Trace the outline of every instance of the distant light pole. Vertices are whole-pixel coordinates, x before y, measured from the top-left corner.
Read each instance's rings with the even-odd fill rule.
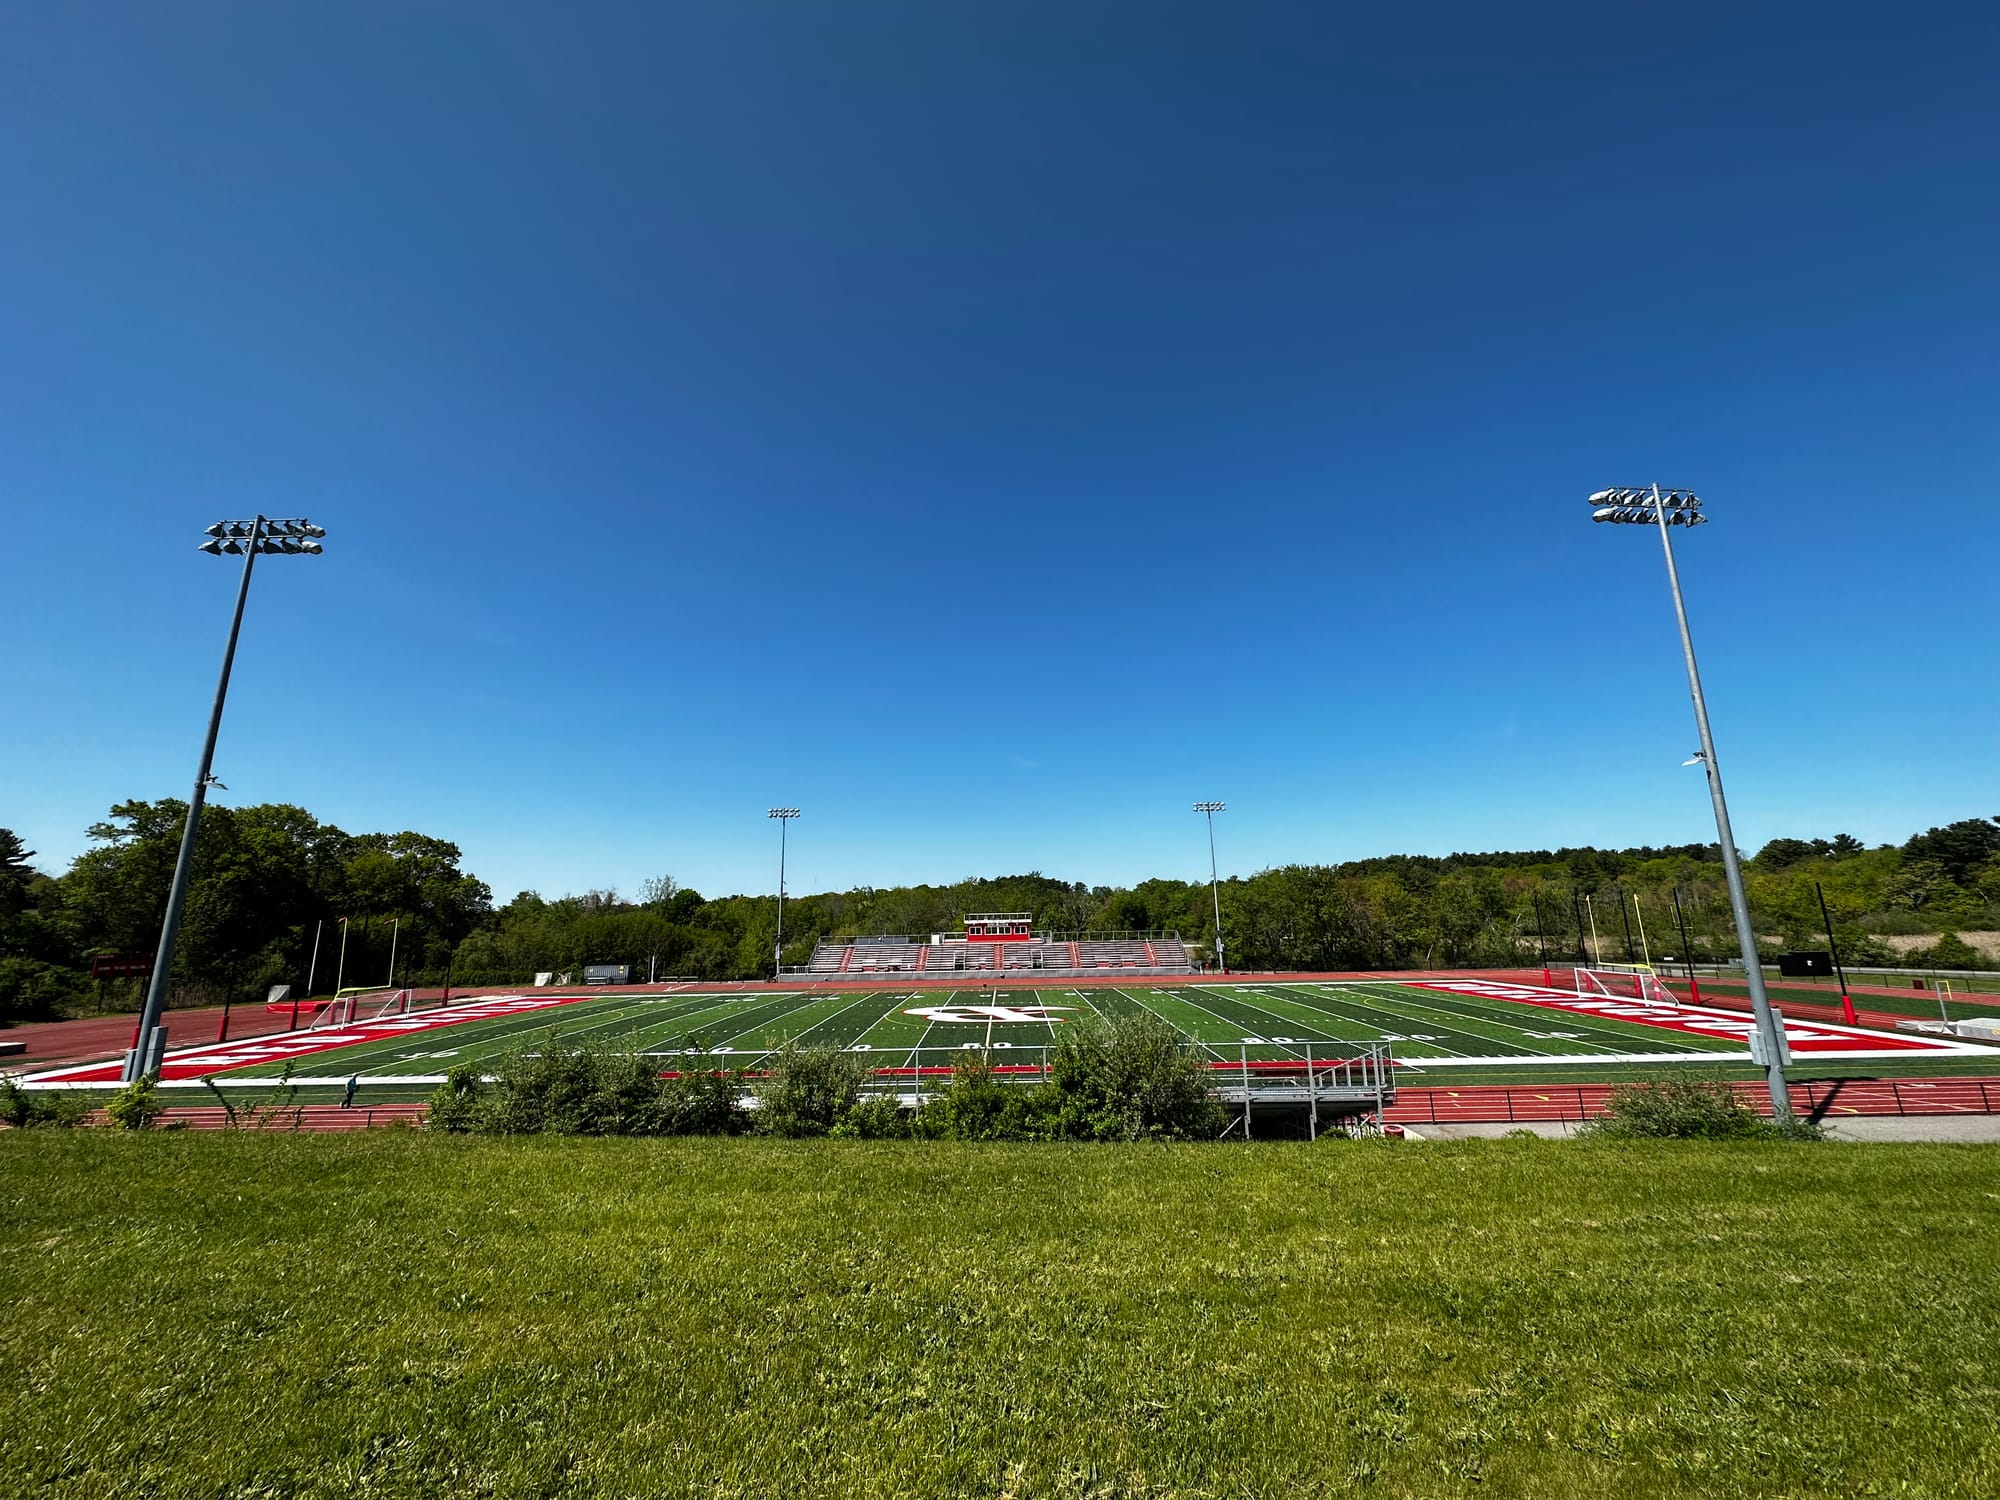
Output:
[[[1207,820],[1209,846],[1211,855],[1211,886],[1214,908],[1216,964],[1219,973],[1227,974],[1219,905],[1219,889],[1213,832],[1213,814],[1226,810],[1226,803],[1219,801],[1197,801],[1192,806],[1192,810],[1204,814]]]
[[[1707,776],[1729,894],[1755,1020],[1756,1036],[1776,1118],[1790,1118],[1791,1110],[1785,1075],[1785,1048],[1783,1034],[1766,992],[1738,856],[1734,841],[1671,540],[1671,526],[1694,526],[1707,522],[1700,500],[1689,489],[1663,489],[1656,484],[1648,487],[1609,488],[1590,495],[1594,522],[1656,526],[1660,537],[1690,685],[1700,748],[1687,764],[1703,764]]]
[[[270,519],[260,514],[248,521],[219,522],[206,528],[208,539],[198,549],[211,555],[242,555],[244,563],[204,744],[188,808],[159,941],[137,1034],[137,1044],[125,1060],[121,1076],[128,1084],[145,1075],[157,1045],[163,1048],[164,1037],[155,1040],[169,987],[173,954],[185,903],[200,816],[209,787],[222,785],[212,774],[212,762],[255,560],[262,553],[320,554],[325,530],[302,518]]]
[[[780,883],[778,892],[777,935],[774,954],[774,982],[782,976],[782,927],[785,890],[785,865],[788,822],[800,816],[800,809],[793,807],[775,807],[768,810],[766,817],[780,821],[781,831]]]

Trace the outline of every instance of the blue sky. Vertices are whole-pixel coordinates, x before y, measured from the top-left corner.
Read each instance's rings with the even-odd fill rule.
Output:
[[[1999,808],[1993,593],[2000,22],[1991,6],[1428,6],[1065,4],[66,5],[16,13],[0,70],[0,404],[0,818],[59,868],[114,800],[187,795],[235,578],[192,546],[209,520],[267,510],[325,524],[326,556],[260,563],[217,765],[232,801],[292,800],[350,829],[417,829],[454,839],[502,897],[675,876],[709,893],[773,888],[772,803],[796,802],[791,884],[806,890],[1036,869],[1093,882],[1206,873],[1197,798],[1218,798],[1224,871],[1388,853],[1712,838],[1657,543],[1587,521],[1589,490],[1652,480],[1698,487],[1716,522],[1685,539],[1682,563],[1741,842],[1848,830],[1872,841]]]

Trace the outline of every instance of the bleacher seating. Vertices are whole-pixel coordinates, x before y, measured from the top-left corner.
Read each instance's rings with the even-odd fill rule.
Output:
[[[1104,968],[1146,968],[1148,963],[1144,942],[1123,940],[1086,940],[1078,943],[1080,967],[1086,970]]]
[[[812,977],[921,973],[927,977],[946,978],[986,973],[1072,975],[1125,971],[1136,973],[1186,973],[1196,967],[1186,945],[1176,938],[1098,939],[1058,942],[954,943],[936,944],[872,941],[819,941],[803,972]]]
[[[841,972],[850,973],[908,972],[919,968],[919,944],[860,943],[851,945],[854,955]]]

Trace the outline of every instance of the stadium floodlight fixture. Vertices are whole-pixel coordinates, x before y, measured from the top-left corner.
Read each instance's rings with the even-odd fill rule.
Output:
[[[121,1074],[128,1084],[143,1076],[153,1055],[169,985],[173,955],[186,898],[201,812],[210,786],[227,790],[212,774],[212,762],[255,560],[260,553],[321,553],[319,541],[292,541],[293,536],[322,537],[325,531],[302,517],[273,519],[260,514],[249,520],[218,521],[203,529],[206,540],[198,549],[210,555],[243,555],[244,563],[194,787],[188,806],[159,941],[134,1046],[127,1055]]]
[[[1693,526],[1707,522],[1700,499],[1689,489],[1654,486],[1612,487],[1590,494],[1594,522],[1653,525],[1660,536],[1688,676],[1700,747],[1688,764],[1702,764],[1706,772],[1729,895],[1754,1016],[1753,1055],[1765,1069],[1774,1115],[1782,1120],[1792,1115],[1785,1073],[1786,1050],[1782,1031],[1766,991],[1739,859],[1734,840],[1671,539],[1671,526]]]
[[[1221,801],[1198,801],[1192,804],[1192,810],[1206,815],[1211,862],[1211,888],[1214,914],[1216,963],[1218,972],[1227,974],[1219,906],[1219,889],[1213,831],[1213,814],[1226,810],[1226,804]]]
[[[780,878],[778,896],[777,931],[774,953],[774,984],[782,977],[782,927],[785,887],[786,838],[789,821],[801,815],[798,807],[773,807],[766,812],[768,818],[780,821],[781,841]]]

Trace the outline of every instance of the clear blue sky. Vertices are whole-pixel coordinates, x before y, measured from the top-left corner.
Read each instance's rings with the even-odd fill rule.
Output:
[[[59,869],[112,801],[188,794],[235,574],[193,549],[207,521],[257,511],[309,514],[330,530],[325,557],[261,563],[217,764],[232,801],[292,800],[352,830],[415,828],[453,839],[501,897],[676,876],[710,894],[775,886],[772,803],[797,802],[791,883],[802,890],[1037,869],[1093,882],[1207,873],[1195,798],[1217,798],[1224,871],[1397,852],[1711,839],[1657,542],[1587,521],[1589,490],[1654,480],[1700,488],[1715,516],[1681,554],[1742,843],[1847,830],[1872,841],[2000,807],[1994,568],[2000,12],[1991,6],[1037,4],[224,5],[190,2],[17,8],[0,65],[0,508],[0,815]]]

